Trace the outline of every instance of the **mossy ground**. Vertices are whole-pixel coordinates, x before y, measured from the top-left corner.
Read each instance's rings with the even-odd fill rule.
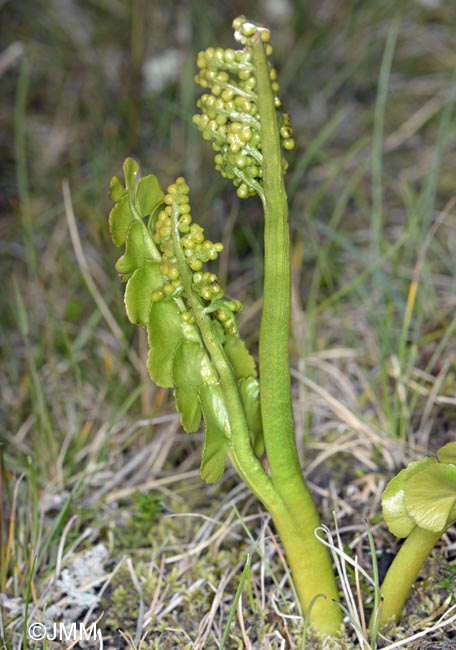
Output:
[[[265,514],[230,471],[219,486],[204,486],[198,476],[202,436],[182,434],[170,394],[151,385],[145,369],[146,341],[126,320],[107,224],[109,179],[131,153],[165,185],[184,173],[191,187],[195,216],[213,240],[226,244],[218,272],[230,295],[245,302],[240,331],[255,351],[261,303],[261,211],[256,201],[238,202],[231,188],[214,173],[212,153],[191,122],[197,92],[193,82],[196,52],[211,45],[232,46],[231,20],[242,12],[270,25],[283,101],[292,118],[297,147],[289,159],[288,191],[290,197],[294,276],[291,351],[297,441],[303,465],[327,526],[333,527],[335,512],[343,543],[370,573],[371,557],[363,519],[369,519],[380,556],[396,546],[380,518],[380,494],[387,480],[403,465],[454,439],[456,370],[455,91],[454,87],[456,4],[444,1],[364,2],[337,0],[272,3],[249,0],[243,3],[74,0],[37,0],[33,3],[7,1],[0,6],[0,71],[4,104],[0,112],[2,160],[0,223],[4,289],[1,293],[0,435],[3,444],[0,522],[0,638],[5,650],[44,647],[24,635],[24,622],[52,614],[55,620],[94,620],[104,611],[99,624],[106,637],[105,648],[219,648],[249,552],[252,562],[224,649],[302,648],[302,624],[277,540]],[[393,641],[420,632],[454,604],[455,531],[450,530],[433,554],[411,596],[401,626],[389,634]],[[404,646],[413,650],[449,650],[456,645],[454,624]],[[344,638],[330,644],[307,635],[307,650],[333,647],[362,650],[349,623]],[[367,610],[372,606],[367,585],[361,597]],[[63,203],[63,186],[72,204]]]

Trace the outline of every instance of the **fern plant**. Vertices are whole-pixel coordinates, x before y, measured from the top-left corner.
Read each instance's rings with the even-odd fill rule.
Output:
[[[124,164],[125,185],[116,176],[111,180],[110,196],[115,204],[110,214],[110,230],[115,246],[126,248],[115,267],[126,285],[125,304],[129,321],[147,328],[149,345],[148,366],[152,380],[159,386],[173,388],[184,431],[196,432],[204,421],[205,432],[201,464],[201,478],[208,483],[221,479],[227,460],[270,513],[285,549],[300,603],[317,631],[334,636],[343,620],[339,596],[328,550],[314,534],[321,521],[300,466],[294,434],[288,349],[291,302],[290,251],[287,198],[283,179],[288,166],[283,154],[294,147],[289,115],[281,111],[277,74],[269,59],[272,52],[269,30],[240,16],[233,23],[235,37],[243,49],[210,48],[198,55],[196,81],[204,91],[197,104],[202,111],[192,118],[206,140],[212,141],[216,169],[226,178],[232,180],[240,198],[259,196],[264,211],[264,292],[259,344],[259,377],[254,360],[240,336],[236,314],[243,308],[240,300],[227,298],[216,274],[206,269],[206,264],[216,259],[224,246],[206,239],[203,228],[193,221],[188,184],[181,176],[163,192],[155,175],[139,176],[139,165],[129,157]],[[456,520],[456,442],[441,450],[440,464],[427,459],[404,470],[386,489],[384,501],[385,518],[393,533],[408,537],[403,548],[411,548],[415,560],[411,563],[406,551],[400,553],[381,588],[384,599],[383,613],[374,612],[370,627],[375,630],[390,618],[399,618],[407,593],[427,554],[444,530]],[[425,479],[430,496],[412,490],[419,477]],[[435,517],[421,516],[431,500]]]

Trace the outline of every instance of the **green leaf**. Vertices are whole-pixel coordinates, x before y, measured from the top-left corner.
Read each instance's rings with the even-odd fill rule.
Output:
[[[456,442],[450,442],[440,448],[437,452],[437,456],[440,463],[449,464],[456,464]]]
[[[456,520],[456,467],[451,465],[435,464],[411,476],[405,484],[405,504],[410,515],[419,527],[434,532],[443,532]]]
[[[174,384],[180,387],[185,385],[199,387],[203,382],[201,374],[201,366],[203,361],[206,357],[205,351],[202,345],[196,341],[184,340],[177,351],[173,361],[173,376]]]
[[[165,387],[174,387],[173,370],[173,360],[179,346],[183,339],[180,311],[174,301],[160,301],[152,304],[149,315],[148,332],[149,349],[148,360],[148,368],[152,379],[158,386]]]
[[[136,269],[140,268],[143,264],[145,259],[154,259],[155,255],[151,250],[151,238],[144,223],[140,221],[135,221],[130,225],[126,239],[126,245],[125,252],[117,261],[115,267],[118,273],[125,275],[131,273]]]
[[[115,246],[120,247],[125,244],[127,234],[134,217],[131,213],[129,203],[129,197],[127,193],[121,199],[111,210],[109,216],[109,223],[110,233]]]
[[[149,321],[149,315],[152,303],[151,297],[154,292],[162,288],[163,284],[163,277],[160,271],[160,263],[155,261],[145,260],[142,267],[135,270],[127,284],[124,297],[126,310],[129,320],[134,324],[140,324],[147,328]]]
[[[228,416],[225,406],[221,389],[219,384],[214,384],[204,383],[200,388],[198,392],[205,422],[205,436],[200,473],[202,479],[208,483],[212,483],[216,482],[222,478],[224,472],[227,449],[231,435]]]
[[[164,194],[155,175],[151,174],[140,179],[137,185],[135,197],[135,202],[136,208],[140,216],[143,217],[148,216],[164,202]]]
[[[179,411],[181,424],[185,432],[190,433],[198,431],[201,425],[201,407],[198,398],[198,391],[193,387],[181,386],[183,387],[176,387],[174,393],[177,410]]]
[[[251,443],[255,454],[259,459],[264,452],[264,444],[259,395],[259,382],[253,377],[241,378],[238,383],[246,417],[251,439]]]
[[[139,170],[139,165],[136,160],[129,157],[127,157],[123,164],[123,169],[125,178],[126,186],[127,191],[131,194],[135,186]]]
[[[232,365],[238,378],[251,377],[256,377],[257,373],[255,361],[249,352],[244,342],[238,334],[228,334],[224,343],[224,349]]]
[[[127,191],[122,184],[120,180],[117,176],[113,176],[110,183],[109,198],[115,203],[120,202],[124,196],[128,194]]]
[[[390,531],[396,536],[401,538],[408,536],[416,524],[414,519],[410,516],[405,503],[405,494],[406,484],[413,475],[421,471],[430,465],[438,463],[435,458],[426,458],[411,463],[395,477],[389,481],[383,493],[382,500],[382,508],[385,521]]]
[[[201,366],[207,356],[201,344],[196,342],[184,340],[177,350],[173,360],[173,380],[176,387],[175,391],[175,395],[177,407],[181,415],[181,422],[183,427],[186,432],[193,432],[199,429],[201,422],[201,406],[199,401],[198,390],[203,382],[201,374]]]
[[[164,194],[155,176],[151,174],[140,179],[136,187],[133,213],[130,201],[135,190],[135,186],[139,171],[139,164],[131,158],[127,158],[123,166],[125,176],[126,190],[123,186],[119,178],[115,176],[111,179],[110,190],[110,197],[116,204],[111,211],[109,217],[110,232],[115,245],[120,247],[125,243],[129,229],[133,221],[138,218],[148,216],[164,202]],[[137,210],[137,215],[133,214]]]

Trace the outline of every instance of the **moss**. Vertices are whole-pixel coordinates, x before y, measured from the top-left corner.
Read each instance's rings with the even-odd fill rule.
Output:
[[[147,551],[144,547],[133,552],[130,569],[124,564],[116,573],[102,603],[102,609],[106,612],[104,633],[119,641],[117,629],[134,636],[140,610],[140,597],[130,572],[133,564],[136,583],[140,585],[147,624],[144,630],[144,640],[141,645],[142,650],[171,647],[192,648],[204,626],[222,583],[223,593],[214,616],[214,623],[204,645],[205,650],[218,650],[220,636],[224,631],[238,586],[244,560],[249,550],[244,541],[227,536],[218,546],[213,544],[198,556],[185,554],[185,550],[197,535],[201,527],[201,517],[160,517],[153,525],[153,535],[147,535],[153,542]],[[254,588],[247,584],[244,589],[243,600],[243,617],[247,635],[254,647],[263,647],[264,640],[268,638],[268,648],[280,648],[279,639],[272,636],[283,623],[272,609],[262,610],[257,602]],[[243,641],[238,620],[235,614],[225,650],[243,648]],[[159,565],[165,547],[167,559],[174,554],[181,556],[174,564]],[[287,614],[295,613],[291,591],[287,596],[289,607]],[[265,589],[277,591],[271,579],[268,575],[265,580]],[[299,636],[299,625],[294,623],[290,627],[290,634],[294,637]],[[154,605],[149,614],[148,610],[153,601]],[[136,532],[132,531],[135,540]]]
[[[140,612],[140,598],[136,584],[140,585],[144,622],[141,650],[172,647],[193,648],[208,625],[210,629],[204,643],[205,650],[217,649],[231,610],[247,553],[253,553],[252,572],[244,587],[242,598],[243,623],[246,635],[255,650],[300,647],[302,636],[302,623],[297,614],[293,593],[286,583],[280,587],[274,583],[274,575],[283,576],[283,569],[271,541],[267,539],[261,563],[267,568],[262,578],[258,556],[235,525],[224,536],[201,548],[200,554],[194,553],[197,545],[218,531],[218,524],[209,525],[207,519],[182,512],[182,502],[174,498],[164,505],[165,512],[175,507],[180,516],[163,516],[158,513],[149,525],[141,517],[127,516],[119,510],[122,535],[117,534],[115,551],[118,559],[126,554],[132,559],[128,568],[126,562],[115,575],[103,601],[105,634],[111,636],[117,647],[123,647],[117,629],[134,637]],[[394,640],[403,639],[422,628],[422,621],[455,602],[451,587],[453,575],[444,555],[437,548],[424,567],[423,573],[409,599],[401,625],[388,630],[388,636]],[[318,636],[311,629],[307,631],[306,650],[354,650],[359,647],[353,631],[348,624],[337,639],[328,640]],[[235,612],[224,650],[236,650],[244,645],[239,619]],[[209,517],[216,511],[221,497],[214,492],[212,503],[198,506],[200,512],[206,511]],[[439,634],[429,635],[428,642],[445,639],[445,630]],[[212,622],[211,609],[219,598]],[[366,590],[363,598],[367,606],[369,598]],[[202,525],[209,526],[203,534]],[[130,576],[134,566],[134,579]],[[262,589],[265,596],[263,605]]]

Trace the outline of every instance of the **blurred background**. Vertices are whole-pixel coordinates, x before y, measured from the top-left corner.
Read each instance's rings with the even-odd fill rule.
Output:
[[[0,4],[1,144],[0,226],[4,290],[2,294],[2,412],[0,423],[16,464],[30,454],[49,469],[84,442],[128,400],[128,414],[152,416],[166,397],[150,385],[136,354],[144,358],[145,342],[123,315],[122,292],[113,268],[116,256],[107,227],[109,181],[127,155],[136,156],[146,173],[155,172],[164,187],[183,173],[191,184],[194,212],[213,240],[223,239],[229,253],[222,258],[220,273],[233,295],[243,294],[247,307],[240,327],[255,347],[261,291],[261,215],[257,201],[239,202],[230,185],[214,172],[210,146],[202,140],[191,120],[198,92],[194,80],[196,52],[211,45],[233,47],[231,21],[242,12],[270,26],[284,105],[291,115],[297,147],[291,155],[288,179],[294,247],[295,304],[292,352],[296,359],[334,344],[354,348],[367,373],[367,382],[381,397],[376,414],[390,435],[406,437],[415,433],[409,391],[412,368],[436,375],[446,363],[445,381],[452,377],[455,231],[453,201],[455,186],[456,141],[454,125],[456,5],[444,0],[371,1],[341,0],[274,0],[235,2],[156,2],[145,0],[36,0],[22,3],[5,0]],[[303,406],[302,430],[308,433],[312,418]],[[419,277],[419,290],[410,304],[410,283]],[[64,207],[62,183],[66,184],[68,202]]]
[[[155,173],[164,187],[183,174],[191,186],[192,213],[211,239],[226,244],[218,270],[230,296],[245,300],[240,330],[255,352],[261,305],[262,265],[262,228],[260,204],[255,200],[239,201],[232,186],[215,173],[211,146],[202,140],[192,121],[198,90],[193,80],[197,52],[210,46],[234,47],[231,20],[242,13],[270,27],[283,104],[291,116],[296,144],[287,178],[293,246],[293,318],[290,351],[295,382],[296,426],[300,452],[316,485],[328,478],[319,463],[327,445],[348,440],[348,454],[338,467],[356,476],[381,467],[390,472],[404,460],[386,441],[405,443],[411,455],[434,450],[455,436],[456,343],[456,115],[456,3],[451,0],[260,0],[224,2],[209,0],[0,0],[0,247],[3,287],[0,296],[0,438],[3,443],[3,474],[9,512],[15,481],[22,477],[23,518],[14,581],[16,595],[27,578],[27,540],[37,532],[29,516],[40,497],[45,515],[40,524],[53,530],[36,569],[44,572],[55,560],[58,528],[52,529],[53,507],[61,513],[63,526],[72,510],[62,508],[68,493],[79,506],[79,527],[100,525],[112,504],[123,498],[132,512],[154,510],[154,502],[128,501],[138,485],[154,476],[193,471],[192,491],[204,502],[198,475],[201,435],[183,436],[169,392],[153,387],[145,369],[147,345],[144,335],[126,321],[122,287],[113,268],[118,255],[108,234],[109,183],[127,155],[137,157],[145,173]],[[353,425],[362,421],[372,434],[371,439]],[[3,571],[0,592],[8,582]]]

